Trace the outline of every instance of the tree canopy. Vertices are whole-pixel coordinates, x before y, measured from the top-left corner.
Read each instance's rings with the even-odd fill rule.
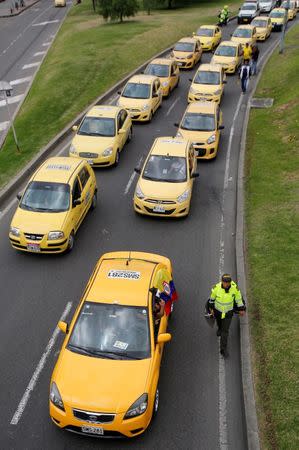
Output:
[[[98,0],[99,4],[99,11],[102,16],[107,20],[119,20],[121,23],[125,17],[133,16],[137,13],[138,9],[138,4],[137,0]]]

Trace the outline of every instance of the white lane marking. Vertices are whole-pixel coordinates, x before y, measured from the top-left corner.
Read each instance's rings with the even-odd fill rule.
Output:
[[[45,13],[49,10],[53,8],[53,7],[52,3],[48,8],[43,11],[31,22],[30,23],[21,33],[19,33],[13,41],[12,40],[10,44],[5,50],[4,49],[0,55],[5,54],[9,49],[11,47],[16,43],[16,41],[20,39],[24,34],[32,25],[37,19],[38,19]]]
[[[22,71],[23,70],[31,68],[38,66],[41,62],[42,61],[39,61],[37,62],[26,64],[22,67]]]
[[[133,182],[136,175],[136,172],[134,171],[131,176],[128,182],[124,191],[124,195],[127,195]],[[142,162],[143,158],[143,157],[141,157],[138,162],[138,166],[139,168]]]
[[[48,46],[52,45],[51,44],[51,42],[46,42],[42,44],[43,47]]]
[[[234,115],[230,132],[225,164],[225,170],[223,188],[220,226],[219,259],[218,276],[219,274],[219,280],[224,271],[225,255],[225,245],[224,238],[225,224],[224,211],[226,190],[227,190],[229,178],[229,169],[233,134],[234,136],[235,122],[239,113],[242,101],[242,96],[240,95]],[[228,440],[227,419],[227,408],[226,385],[226,379],[225,360],[220,354],[220,342],[219,345],[218,367],[219,385],[218,387],[219,391],[219,446],[220,450],[228,450],[229,446]]]
[[[26,77],[10,81],[10,85],[15,86],[13,85],[18,85],[23,83],[30,82],[32,78],[32,76],[27,76],[29,77]]]
[[[33,57],[34,55],[34,57],[37,56],[43,55],[47,53],[46,49],[45,51],[41,51],[34,53]]]
[[[22,100],[24,95],[25,94],[20,94],[22,95],[12,96],[14,97],[9,97],[7,98],[8,104],[11,104],[16,103]],[[1,100],[0,103],[0,107],[2,107],[6,105],[6,100]]]
[[[176,103],[177,103],[180,98],[181,97],[177,97],[169,108],[167,112],[166,111],[166,116],[168,116],[174,107]]]
[[[41,22],[39,23],[35,23],[31,25],[33,26],[43,26],[54,23],[58,23],[60,21],[57,19],[54,20]]]
[[[34,389],[37,383],[39,377],[46,363],[48,357],[55,343],[60,331],[57,325],[41,358],[34,372],[30,381],[20,402],[17,409],[14,414],[12,419],[10,423],[12,425],[17,425],[25,409],[30,396]],[[72,306],[72,302],[68,302],[62,315],[60,319],[62,321],[64,321],[70,311]]]
[[[5,122],[1,122],[0,125],[0,132],[6,130],[10,123],[9,121],[3,121]]]

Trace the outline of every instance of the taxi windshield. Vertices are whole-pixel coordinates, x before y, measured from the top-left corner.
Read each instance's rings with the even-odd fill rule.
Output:
[[[148,309],[144,307],[140,307],[124,306],[116,304],[97,303],[90,301],[86,301],[83,305],[72,332],[67,348],[74,352],[93,357],[109,359],[144,359],[150,357],[150,337],[149,330]]]
[[[183,42],[179,42],[175,45],[174,49],[175,51],[188,52],[190,52],[189,53],[194,51],[194,45],[193,43]]]
[[[256,10],[256,6],[253,4],[244,4],[241,8],[241,10]]]
[[[280,11],[273,11],[270,13],[270,17],[275,18],[280,18],[284,17],[285,13],[286,12]]]
[[[146,99],[150,97],[150,88],[151,88],[150,84],[140,83],[128,83],[125,88],[122,94],[122,97],[133,98],[142,99]]]
[[[151,155],[148,160],[144,169],[142,176],[143,179],[156,181],[163,182],[171,182],[175,183],[180,182],[184,182],[187,180],[187,176],[186,159],[183,157],[178,157],[166,155]]]
[[[252,30],[250,29],[243,29],[239,28],[241,29],[236,29],[233,34],[234,37],[246,38],[250,38],[252,34]]]
[[[181,126],[180,124],[180,128],[187,130],[194,131],[214,131],[215,129],[215,120],[214,115],[208,114],[191,113],[187,113],[184,117]]]
[[[88,116],[84,118],[84,119],[79,129],[77,134],[79,135],[98,136],[111,137],[115,136],[115,120],[112,118],[94,117]]]
[[[146,69],[144,73],[146,74],[153,75],[159,77],[168,77],[169,75],[169,66],[165,64],[150,64]]]
[[[262,28],[267,26],[267,22],[266,20],[262,20],[256,19],[258,20],[254,20],[252,23],[252,26],[259,27],[261,27]]]
[[[220,74],[219,72],[207,71],[200,70],[195,77],[193,81],[193,83],[199,84],[214,85],[218,85],[220,82]]]
[[[68,211],[70,204],[70,188],[68,184],[60,183],[31,181],[29,184],[25,192],[19,205],[21,209],[42,212],[57,212]]]
[[[237,47],[222,45],[218,47],[215,52],[215,55],[228,57],[232,57],[236,56]]]
[[[197,31],[197,36],[204,36],[213,37],[214,30],[213,29],[199,28]]]

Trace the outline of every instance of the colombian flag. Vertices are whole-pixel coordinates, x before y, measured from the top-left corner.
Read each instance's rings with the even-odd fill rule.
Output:
[[[170,314],[171,310],[172,303],[178,299],[178,297],[173,280],[172,280],[170,275],[168,271],[166,269],[164,270],[159,271],[159,276],[157,281],[157,285],[155,286],[158,290],[157,294],[161,299],[165,301],[165,314],[168,315]]]

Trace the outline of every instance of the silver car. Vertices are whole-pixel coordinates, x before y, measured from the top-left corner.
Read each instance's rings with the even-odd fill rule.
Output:
[[[240,9],[239,10],[238,16],[237,20],[238,24],[246,23],[250,23],[253,19],[259,15],[260,11],[257,2],[251,2],[249,3],[244,3]]]

